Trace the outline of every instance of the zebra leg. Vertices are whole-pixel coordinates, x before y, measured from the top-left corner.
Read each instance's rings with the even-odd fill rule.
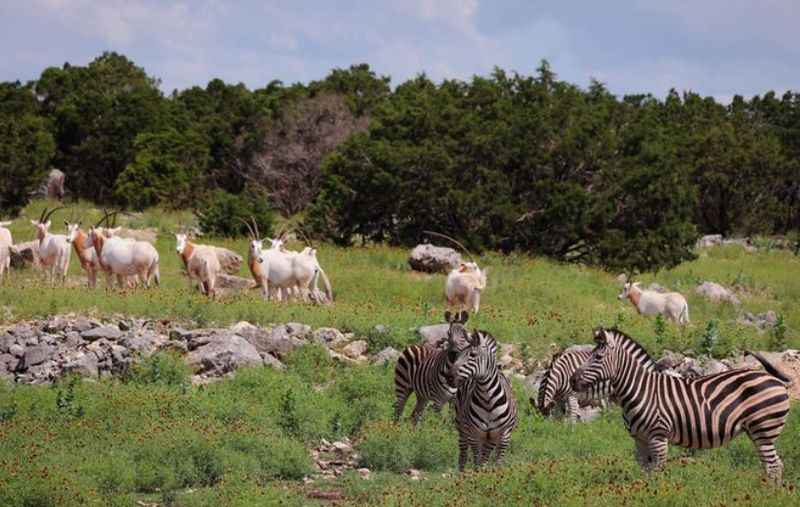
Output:
[[[579,406],[578,399],[574,396],[569,396],[567,402],[567,414],[570,422],[575,423],[579,422]]]
[[[479,462],[475,462],[477,467],[481,467],[485,465],[489,460],[493,453],[495,449],[495,444],[492,440],[483,440],[480,444]]]
[[[505,453],[510,443],[511,432],[507,431],[501,436],[497,445],[497,449],[495,457],[495,463],[501,466],[504,460]]]
[[[648,470],[651,463],[650,449],[647,442],[638,438],[635,438],[635,444],[634,455],[637,462],[643,470]]]
[[[421,417],[427,403],[427,400],[418,396],[416,404],[412,412],[412,422],[415,427],[417,425]]]
[[[768,479],[779,485],[782,483],[782,478],[784,466],[775,448],[775,441],[777,437],[774,433],[774,427],[761,432],[767,432],[767,435],[747,432],[757,449],[761,461]],[[783,426],[782,424],[777,430],[778,435]]]
[[[460,473],[464,471],[467,459],[469,443],[466,437],[463,432],[459,431],[459,456],[458,469]],[[474,447],[472,451],[475,451]]]
[[[648,471],[656,471],[661,469],[666,462],[668,447],[668,441],[665,437],[659,436],[655,436],[650,438],[648,443],[650,459],[650,465]]]
[[[398,422],[403,412],[407,399],[410,395],[410,391],[406,391],[397,389],[396,392],[396,396],[394,417],[394,421]]]

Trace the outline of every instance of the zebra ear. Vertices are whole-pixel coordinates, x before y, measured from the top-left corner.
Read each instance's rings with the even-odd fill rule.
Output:
[[[467,311],[462,311],[460,312],[459,312],[456,318],[456,319],[459,323],[464,324],[468,321],[469,315]]]
[[[481,341],[480,337],[480,333],[478,331],[474,331],[470,337],[470,344],[473,346],[479,346]]]
[[[452,323],[453,320],[452,315],[450,311],[445,311],[444,316],[446,322],[451,323]]]
[[[601,327],[594,330],[594,339],[597,344],[606,344],[607,342],[607,338],[606,334],[605,329]]]

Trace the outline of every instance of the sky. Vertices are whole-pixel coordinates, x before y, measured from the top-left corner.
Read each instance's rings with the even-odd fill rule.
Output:
[[[599,1],[479,0],[239,0],[1,0],[0,5],[0,81],[32,80],[48,66],[84,65],[108,49],[122,53],[160,80],[164,93],[206,83],[214,78],[258,88],[277,78],[287,84],[325,78],[331,69],[367,62],[378,74],[390,76],[394,86],[422,72],[437,81],[489,74],[495,66],[525,74],[533,74],[541,59],[547,59],[559,78],[587,87],[592,77],[604,83],[614,94],[649,93],[662,97],[669,89],[690,90],[727,102],[736,93],[747,97],[769,91],[800,90],[800,0],[605,0]]]

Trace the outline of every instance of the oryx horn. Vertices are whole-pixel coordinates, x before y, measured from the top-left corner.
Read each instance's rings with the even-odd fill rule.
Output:
[[[461,248],[469,257],[472,262],[475,262],[474,258],[471,252],[459,242],[453,238],[441,233],[426,230],[422,233],[438,236],[444,238],[452,242]]]

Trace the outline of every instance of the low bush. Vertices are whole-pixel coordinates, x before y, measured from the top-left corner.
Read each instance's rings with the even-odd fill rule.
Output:
[[[458,448],[456,434],[450,421],[445,422],[432,420],[426,421],[410,432],[410,422],[404,421],[398,424],[381,421],[369,424],[365,427],[358,449],[361,454],[361,465],[372,470],[402,472],[410,468],[414,468],[427,471],[436,471],[451,468],[457,465]],[[435,419],[439,416],[428,414],[428,419]]]
[[[236,237],[247,236],[249,230],[243,221],[250,223],[252,217],[257,224],[261,237],[272,236],[273,215],[265,195],[250,191],[237,195],[230,194],[222,190],[217,190],[209,195],[198,212],[199,224],[204,233],[224,237]]]

